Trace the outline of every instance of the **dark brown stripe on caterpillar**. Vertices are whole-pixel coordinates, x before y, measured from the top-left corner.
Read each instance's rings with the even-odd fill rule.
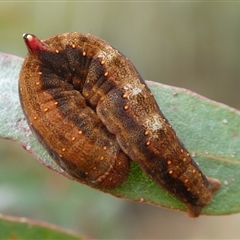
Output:
[[[113,188],[123,183],[128,173],[129,159],[139,163],[143,170],[158,184],[187,205],[191,217],[198,217],[203,207],[211,201],[213,193],[221,186],[218,180],[206,177],[200,170],[176,135],[170,124],[161,112],[153,96],[143,80],[131,62],[117,50],[104,41],[91,35],[85,35],[77,33],[67,33],[58,35],[43,41],[38,40],[34,35],[25,34],[24,39],[29,50],[21,71],[19,84],[21,101],[24,112],[34,132],[59,165],[80,181],[99,188]]]
[[[76,81],[77,90],[74,89],[74,85],[72,81],[74,77],[69,78],[69,71],[67,71],[68,61],[62,55],[58,60],[55,56],[59,54],[55,51],[53,55],[45,50],[40,52],[33,47],[37,47],[42,43],[37,41],[34,36],[26,35],[25,39],[31,49],[31,54],[28,55],[22,69],[20,84],[20,97],[23,109],[31,127],[40,141],[59,165],[71,175],[82,182],[95,187],[110,188],[114,188],[122,183],[127,176],[129,169],[129,159],[121,150],[116,140],[114,135],[109,132],[92,109],[88,107],[78,88],[80,88],[79,81]]]

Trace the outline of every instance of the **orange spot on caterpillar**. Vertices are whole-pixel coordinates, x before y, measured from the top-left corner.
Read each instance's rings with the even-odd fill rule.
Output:
[[[148,146],[152,143],[149,141],[148,141],[146,142],[146,146]]]
[[[149,133],[150,133],[147,129],[144,133],[145,136],[149,135]]]
[[[125,92],[122,96],[122,98],[126,99],[128,96],[127,92],[126,94]]]

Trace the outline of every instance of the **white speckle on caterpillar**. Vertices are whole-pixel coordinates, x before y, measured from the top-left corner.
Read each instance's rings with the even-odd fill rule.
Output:
[[[115,58],[118,56],[118,51],[117,51],[114,49],[109,45],[103,50],[101,48],[97,54],[97,57],[101,59],[104,59],[105,62],[110,62]]]
[[[161,120],[163,119],[158,116],[160,115],[152,115],[154,116],[150,116],[147,118],[145,124],[143,125],[153,133],[162,128],[163,125]]]
[[[126,84],[124,87],[124,88],[128,93],[129,96],[133,96],[137,95],[142,92],[142,88],[140,86],[142,85],[136,84]]]

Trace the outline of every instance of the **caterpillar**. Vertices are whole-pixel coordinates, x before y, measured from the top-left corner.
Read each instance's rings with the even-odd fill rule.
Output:
[[[97,188],[112,189],[122,184],[128,176],[130,161],[135,161],[149,177],[160,186],[185,204],[191,217],[199,216],[203,207],[210,203],[214,192],[222,185],[219,180],[205,176],[177,136],[174,130],[159,108],[151,92],[134,66],[123,54],[103,40],[91,35],[74,32],[57,35],[42,41],[32,34],[24,34],[23,38],[28,49],[28,53],[24,61],[19,78],[19,93],[22,109],[31,128],[39,140],[59,166],[80,182]]]

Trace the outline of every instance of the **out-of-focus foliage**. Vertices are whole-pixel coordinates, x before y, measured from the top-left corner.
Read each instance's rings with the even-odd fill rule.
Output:
[[[239,3],[221,2],[130,2],[115,3],[111,2],[15,2],[0,2],[0,51],[24,57],[26,53],[26,49],[21,37],[24,32],[34,33],[43,39],[55,34],[70,31],[89,32],[104,39],[122,51],[135,65],[144,78],[163,83],[187,88],[210,98],[239,109],[240,70],[239,66],[240,47],[239,43],[240,7]],[[239,215],[227,217],[210,218],[202,217],[193,221],[184,214],[172,211],[167,211],[151,206],[116,199],[58,176],[34,160],[24,151],[14,143],[1,140],[0,145],[1,166],[0,171],[0,211],[4,213],[33,218],[58,224],[67,228],[73,229],[95,238],[180,238],[239,238]]]

